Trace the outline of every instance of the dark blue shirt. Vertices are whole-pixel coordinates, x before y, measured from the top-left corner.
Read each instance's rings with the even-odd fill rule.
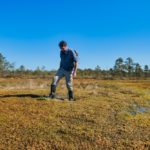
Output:
[[[78,61],[77,59],[77,55],[71,50],[69,49],[65,51],[61,51],[60,54],[61,60],[60,64],[60,68],[62,68],[67,71],[72,71],[74,67],[74,63]]]

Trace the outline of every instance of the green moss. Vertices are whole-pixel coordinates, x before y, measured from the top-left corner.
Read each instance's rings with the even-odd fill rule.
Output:
[[[20,88],[19,90],[3,88],[0,92],[0,149],[54,149],[63,149],[68,150],[73,149],[85,149],[89,150],[92,149],[96,150],[103,149],[148,149],[150,146],[149,142],[150,117],[150,111],[138,112],[133,115],[131,112],[136,110],[135,104],[139,107],[146,107],[149,111],[150,105],[149,101],[150,97],[150,93],[148,92],[150,88],[150,84],[147,84],[148,81],[135,82],[129,81],[116,81],[88,80],[75,80],[75,93],[77,101],[71,103],[67,101],[43,101],[38,100],[38,96],[47,95],[49,91],[48,87],[42,88],[28,89]],[[58,93],[65,96],[67,92],[65,87],[63,87],[64,83],[63,80],[58,88]],[[50,82],[43,80],[37,80],[33,80],[34,83],[38,85]],[[17,86],[18,79],[16,82],[11,79],[10,86],[13,85]],[[19,85],[23,82],[20,78]]]

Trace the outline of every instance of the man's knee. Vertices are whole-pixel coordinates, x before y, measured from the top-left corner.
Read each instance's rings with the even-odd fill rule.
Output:
[[[68,82],[66,83],[68,91],[73,91],[73,86],[72,82]]]
[[[54,76],[52,82],[52,84],[50,84],[56,86],[58,84],[59,78],[58,76]]]

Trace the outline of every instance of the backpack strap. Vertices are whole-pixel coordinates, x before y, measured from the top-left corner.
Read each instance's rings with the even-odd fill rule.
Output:
[[[74,52],[78,58],[79,54],[78,53],[75,49]]]
[[[74,52],[77,57],[79,56],[78,52],[75,50],[73,50],[69,49],[70,52],[71,50],[72,54]]]

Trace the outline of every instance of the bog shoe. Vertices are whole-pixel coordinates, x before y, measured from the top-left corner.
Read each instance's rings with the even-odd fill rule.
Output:
[[[68,93],[69,97],[69,101],[74,101],[74,96],[73,91],[69,91],[69,95]]]
[[[55,85],[51,85],[51,91],[49,95],[49,98],[53,98],[51,99],[55,98],[56,86]]]

